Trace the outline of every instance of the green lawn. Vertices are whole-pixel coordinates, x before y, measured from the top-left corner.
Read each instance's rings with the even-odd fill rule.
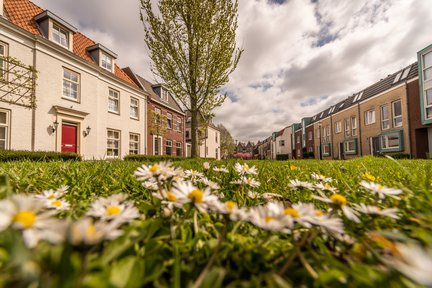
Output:
[[[343,220],[344,235],[332,233],[306,219],[301,223],[302,215],[290,214],[295,223],[287,230],[272,227],[266,230],[266,225],[280,221],[273,215],[263,217],[262,226],[250,220],[238,221],[230,220],[231,212],[225,214],[212,211],[208,213],[198,211],[198,196],[188,197],[192,202],[171,210],[138,181],[133,172],[143,163],[122,161],[108,162],[61,162],[41,163],[20,161],[0,164],[0,198],[5,200],[0,203],[0,253],[0,287],[109,287],[186,287],[199,284],[203,287],[337,287],[417,287],[418,282],[429,283],[404,272],[394,261],[402,259],[402,245],[412,245],[420,249],[431,249],[432,237],[432,160],[397,160],[369,157],[347,161],[255,161],[243,162],[257,167],[258,175],[251,176],[261,184],[257,189],[230,183],[241,177],[233,168],[235,161],[210,161],[211,168],[225,165],[229,173],[216,172],[211,169],[204,174],[207,178],[220,185],[218,197],[222,202],[232,201],[245,209],[266,205],[267,201],[280,203],[286,209],[299,202],[312,203],[324,216]],[[27,248],[22,236],[23,228],[3,225],[7,202],[14,193],[39,194],[44,190],[55,189],[66,185],[70,187],[62,199],[70,203],[70,209],[53,216],[67,226],[83,217],[97,198],[120,193],[127,194],[139,211],[140,217],[120,227],[123,235],[113,240],[106,240],[90,244],[77,244],[67,238],[64,242],[55,245],[42,240],[33,248]],[[324,189],[321,193],[304,188],[296,189],[289,187],[292,179],[317,184],[321,181],[312,178],[312,173],[334,178],[328,183],[346,202],[325,203],[312,196],[332,197],[333,193]],[[357,213],[359,222],[348,219],[341,209],[342,205],[353,208],[360,203],[377,206],[382,209],[398,208],[397,218]],[[402,191],[397,196],[380,198],[361,186],[360,181],[372,181]],[[185,169],[194,169],[203,172],[203,160],[186,160],[172,164]],[[173,183],[169,181],[160,184],[170,191]],[[432,275],[431,267],[419,267],[427,274]],[[260,197],[266,193],[274,193],[271,200]],[[195,183],[198,188],[204,191],[207,185]],[[249,189],[258,193],[258,198],[248,193]],[[19,222],[15,215],[11,223]],[[429,253],[419,250],[424,257]]]

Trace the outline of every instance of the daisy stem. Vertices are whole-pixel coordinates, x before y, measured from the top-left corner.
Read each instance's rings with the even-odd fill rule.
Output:
[[[315,235],[309,231],[310,232],[305,233],[301,239],[295,243],[295,249],[294,253],[292,253],[285,264],[278,273],[279,275],[283,275],[291,265],[294,259],[301,253],[301,249],[306,243],[309,240]]]
[[[201,272],[197,279],[195,281],[192,286],[192,288],[196,288],[200,287],[205,277],[209,271],[211,267],[215,261],[218,253],[220,249],[222,243],[225,238],[225,237],[227,230],[227,223],[228,223],[225,219],[225,224],[223,230],[219,235],[218,241],[216,246],[211,257],[204,268]]]
[[[198,223],[198,219],[196,218],[198,218],[197,211],[198,210],[194,209],[194,214],[193,218],[194,228],[195,236],[198,233],[199,229]]]
[[[316,279],[318,278],[318,276],[317,272],[313,269],[309,263],[305,258],[303,254],[299,250],[298,255],[300,259],[300,260],[306,269],[313,278]]]
[[[190,213],[192,209],[192,206],[189,206],[184,216],[181,220],[177,225],[175,229],[179,228],[185,221],[188,217],[189,218]]]

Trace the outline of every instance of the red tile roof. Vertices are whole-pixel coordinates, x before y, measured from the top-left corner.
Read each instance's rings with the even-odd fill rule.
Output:
[[[28,0],[4,0],[4,9],[7,19],[14,24],[22,28],[35,35],[43,36],[38,28],[34,18],[37,15],[45,11],[35,4]],[[87,51],[87,48],[97,43],[79,32],[74,33],[73,50],[74,54],[91,63],[96,64]],[[115,76],[138,88],[135,82],[123,71],[115,64]]]

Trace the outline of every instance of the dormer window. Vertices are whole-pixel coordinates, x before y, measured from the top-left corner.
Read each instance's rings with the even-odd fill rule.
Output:
[[[168,102],[168,96],[169,98],[168,94],[169,95],[168,91],[162,88],[161,91],[161,99],[166,102]]]
[[[111,72],[112,72],[113,62],[113,58],[108,55],[104,53],[102,53],[101,62],[101,67]]]
[[[53,26],[52,33],[52,37],[53,41],[69,49],[69,33],[67,30],[63,29],[59,26],[55,24]]]

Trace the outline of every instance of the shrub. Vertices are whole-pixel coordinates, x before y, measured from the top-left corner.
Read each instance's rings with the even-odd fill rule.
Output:
[[[81,161],[81,156],[75,153],[62,153],[58,152],[38,151],[30,151],[8,150],[0,150],[0,162],[5,162],[25,160],[32,161],[40,162],[53,161]]]
[[[289,155],[287,154],[279,154],[277,155],[276,156],[276,160],[287,160],[289,159]]]
[[[162,155],[145,155],[139,154],[135,155],[131,154],[124,157],[125,162],[126,161],[134,161],[147,162],[145,161],[151,162],[170,161],[180,161],[186,159],[183,157],[174,156]]]

